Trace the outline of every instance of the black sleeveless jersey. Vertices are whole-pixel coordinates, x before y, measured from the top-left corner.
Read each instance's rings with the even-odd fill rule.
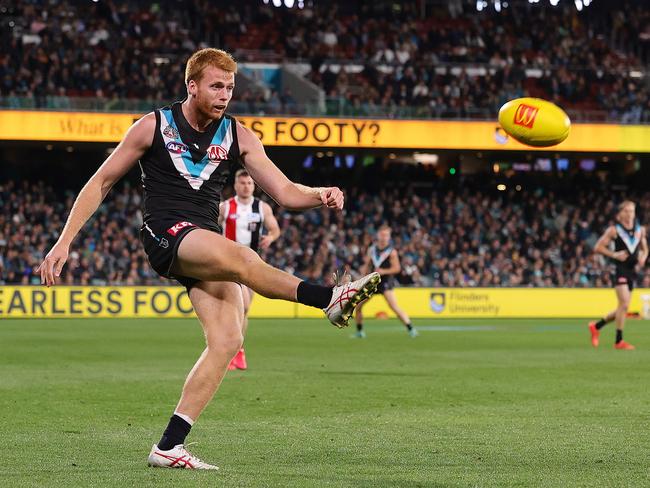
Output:
[[[155,111],[156,127],[152,145],[143,156],[140,161],[144,194],[144,222],[154,219],[176,219],[189,222],[220,232],[218,221],[221,194],[230,174],[233,163],[238,162],[240,154],[237,138],[236,123],[234,118],[226,114],[221,119],[213,121],[205,132],[199,132],[192,128],[183,115],[180,102],[176,102],[171,105]]]
[[[390,260],[390,255],[394,248],[390,245],[384,249],[380,249],[374,244],[369,247],[369,252],[373,265],[375,269],[388,269],[391,267]]]
[[[642,234],[641,227],[636,221],[632,229],[627,229],[620,223],[615,224],[615,228],[617,233],[614,243],[615,251],[627,251],[629,254],[628,258],[624,261],[613,260],[617,267],[633,270],[638,262],[638,256]]]

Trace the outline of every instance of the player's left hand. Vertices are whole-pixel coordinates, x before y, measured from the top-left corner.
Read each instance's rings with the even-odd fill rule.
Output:
[[[647,258],[639,258],[638,261],[639,267],[642,268],[645,266]]]
[[[262,249],[267,249],[273,241],[273,239],[270,235],[266,234],[267,235],[262,236],[259,243],[259,247]]]
[[[329,208],[334,208],[342,210],[344,205],[344,195],[342,191],[337,187],[328,187],[321,190],[320,194],[323,205]]]

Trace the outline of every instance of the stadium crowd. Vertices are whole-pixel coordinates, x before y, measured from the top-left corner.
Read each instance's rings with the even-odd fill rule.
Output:
[[[497,13],[492,7],[477,13],[475,1],[428,2],[423,16],[420,2],[319,2],[304,9],[277,9],[256,0],[236,2],[193,0],[181,4],[175,0],[161,0],[151,4],[118,0],[110,2],[51,2],[19,0],[3,11],[0,57],[0,91],[5,105],[16,106],[24,96],[37,107],[68,108],[72,97],[95,97],[103,102],[102,109],[124,109],[124,100],[142,100],[155,105],[184,96],[184,61],[195,48],[213,44],[231,51],[242,61],[272,60],[280,63],[296,59],[312,66],[307,78],[322,87],[328,97],[327,111],[332,114],[455,117],[492,117],[502,101],[526,94],[552,99],[572,110],[595,111],[623,122],[650,122],[650,99],[642,74],[650,59],[650,11],[643,0],[622,0],[614,13],[596,2],[578,14],[572,2],[563,1],[556,7],[519,2]],[[243,93],[239,110],[287,111],[287,97],[272,93],[271,100],[260,100],[255,95]],[[362,71],[346,69],[349,63],[365,66]],[[526,72],[537,69],[537,76]]]
[[[456,187],[441,184],[434,191],[418,192],[409,187],[385,188],[376,192],[357,187],[347,188],[346,211],[341,213],[317,209],[302,214],[275,209],[283,234],[263,256],[273,265],[307,279],[328,281],[335,270],[347,268],[355,275],[379,225],[386,222],[392,226],[394,243],[400,252],[403,270],[398,280],[404,285],[437,286],[457,286],[606,287],[612,284],[608,262],[591,252],[595,241],[614,216],[615,203],[585,182],[566,191],[550,191],[534,185],[505,192],[482,190],[469,180]],[[64,284],[106,284],[127,285],[172,283],[158,277],[149,266],[137,237],[142,220],[140,189],[127,183],[112,192],[72,245],[70,259],[61,277]],[[39,280],[33,269],[57,237],[73,202],[73,194],[69,191],[63,198],[43,182],[17,184],[10,181],[0,185],[0,284],[37,284]],[[637,210],[641,218],[650,214],[650,192],[626,194],[640,203]],[[650,277],[643,277],[643,286],[650,286]]]

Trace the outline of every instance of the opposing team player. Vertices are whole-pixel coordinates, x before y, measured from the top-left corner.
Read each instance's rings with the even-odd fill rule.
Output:
[[[626,200],[619,205],[616,224],[608,228],[596,243],[594,251],[612,259],[615,269],[613,280],[618,303],[617,308],[598,321],[589,323],[592,345],[596,348],[599,344],[600,329],[605,326],[608,322],[615,321],[616,325],[615,349],[631,350],[635,347],[623,340],[623,330],[632,292],[638,276],[638,270],[644,266],[648,255],[648,248],[645,228],[636,221],[634,202]],[[612,241],[614,245],[614,251],[610,248]]]
[[[389,306],[402,322],[405,326],[408,332],[411,337],[417,337],[418,332],[412,325],[410,318],[398,305],[393,289],[396,281],[394,277],[401,272],[401,266],[397,250],[391,244],[391,228],[387,225],[382,225],[378,230],[376,239],[376,243],[370,246],[361,269],[362,274],[366,274],[370,268],[382,276],[381,282],[376,293],[382,293]],[[363,310],[364,301],[357,308],[355,312],[355,318],[357,329],[355,336],[358,338],[365,338],[366,336],[363,326]]]
[[[269,204],[259,199],[254,197],[255,184],[253,180],[245,169],[239,169],[235,175],[234,184],[235,196],[225,201],[220,204],[219,222],[224,234],[227,238],[249,247],[256,252],[268,248],[280,235],[280,229],[277,221]],[[254,295],[254,291],[242,284],[244,307],[244,314],[242,332],[245,338],[248,326],[248,312]],[[247,362],[243,345],[229,364],[228,370],[239,369],[243,370],[247,369]],[[267,233],[262,234],[263,228]]]
[[[234,89],[237,64],[228,53],[215,49],[202,49],[193,54],[187,63],[185,75],[187,98],[143,117],[130,128],[122,141],[79,193],[59,239],[38,268],[42,282],[48,286],[54,285],[67,259],[71,243],[85,222],[91,217],[114,184],[139,160],[142,172],[144,220],[140,236],[152,267],[162,276],[174,278],[186,287],[195,312],[203,328],[207,346],[187,376],[180,399],[160,441],[152,447],[147,462],[153,466],[196,469],[218,469],[212,465],[201,461],[185,449],[184,442],[192,426],[218,389],[229,363],[242,346],[243,306],[241,283],[267,297],[293,301],[323,309],[329,320],[338,327],[346,326],[355,306],[374,292],[381,278],[375,272],[349,284],[326,287],[306,282],[267,264],[250,248],[225,238],[218,224],[219,204],[223,187],[235,162],[239,161],[266,193],[287,209],[301,210],[323,205],[335,209],[343,209],[344,195],[337,187],[313,188],[291,182],[266,155],[262,144],[255,134],[225,113]]]

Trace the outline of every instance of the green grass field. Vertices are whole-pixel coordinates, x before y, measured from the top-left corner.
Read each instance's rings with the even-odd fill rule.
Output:
[[[339,331],[322,320],[253,320],[246,346],[250,370],[228,374],[221,389],[189,436],[196,455],[221,467],[217,473],[147,468],[145,458],[170,416],[186,374],[203,347],[199,325],[193,320],[5,320],[0,321],[0,437],[3,452],[0,473],[0,487],[143,486],[306,487],[314,486],[443,487],[624,487],[650,486],[650,326],[644,321],[630,321],[625,338],[639,348],[631,352],[612,350],[614,327],[604,329],[601,349],[592,350],[584,320],[416,321],[422,334],[411,340],[395,321],[369,321],[367,340],[351,340],[352,329]]]

